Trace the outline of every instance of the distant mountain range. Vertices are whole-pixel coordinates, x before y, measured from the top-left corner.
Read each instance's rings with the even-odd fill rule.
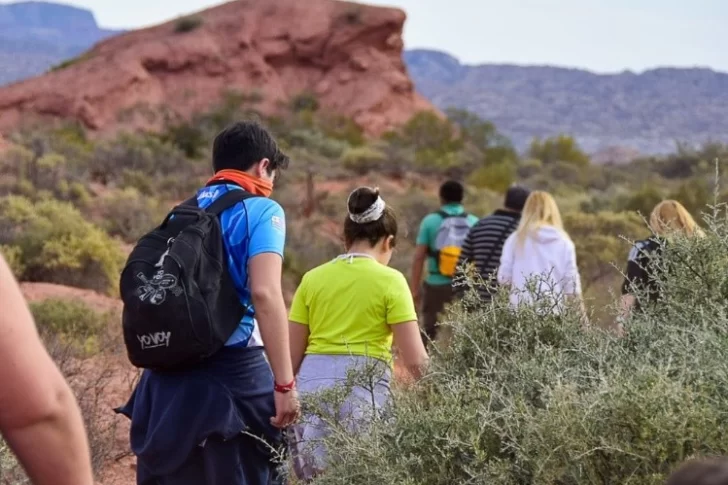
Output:
[[[673,149],[676,140],[699,143],[710,139],[728,141],[728,74],[700,68],[687,69],[669,68],[654,69],[638,74],[629,71],[616,74],[597,74],[584,70],[542,66],[486,65],[473,66],[465,65],[451,55],[432,50],[409,50],[404,55],[411,76],[420,92],[440,108],[457,107],[468,109],[493,122],[520,147],[525,147],[534,136],[547,136],[562,132],[574,135],[583,146],[592,152],[612,146],[631,147],[644,152],[661,152]]]
[[[639,73],[597,74],[584,70],[542,66],[489,65],[467,66],[449,54],[430,50],[409,50],[403,55],[410,74],[418,90],[440,108],[458,107],[468,109],[493,122],[522,149],[534,138],[564,133],[573,134],[584,148],[593,152],[616,147],[630,148],[652,153],[672,150],[676,140],[698,143],[710,140],[728,141],[728,74],[700,68],[688,69],[662,68]],[[43,73],[55,64],[78,55],[99,41],[120,32],[98,27],[92,11],[46,2],[21,2],[12,4],[0,4],[0,85]]]
[[[99,28],[92,12],[88,10],[59,4],[44,2],[19,2],[21,3],[0,4],[0,85],[6,84],[42,73],[52,66],[64,60],[78,55],[100,40],[119,33],[119,31]]]

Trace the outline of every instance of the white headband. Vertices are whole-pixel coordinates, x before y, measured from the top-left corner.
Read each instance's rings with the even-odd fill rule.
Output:
[[[353,214],[349,211],[349,218],[354,222],[358,224],[363,224],[372,222],[376,221],[381,218],[385,210],[386,206],[384,201],[380,196],[367,210],[360,214]]]

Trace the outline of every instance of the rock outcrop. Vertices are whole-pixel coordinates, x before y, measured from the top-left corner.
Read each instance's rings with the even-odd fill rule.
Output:
[[[26,119],[45,116],[78,120],[90,129],[103,132],[125,127],[154,129],[160,121],[148,115],[149,108],[163,107],[185,117],[206,109],[220,100],[226,90],[260,94],[263,98],[258,108],[267,113],[274,113],[301,93],[310,93],[316,96],[322,108],[350,117],[368,133],[377,134],[406,121],[417,111],[435,108],[416,93],[402,59],[402,30],[406,15],[399,9],[374,7],[332,0],[237,0],[187,17],[146,29],[123,34],[103,41],[63,69],[0,89],[0,132],[10,132]]]

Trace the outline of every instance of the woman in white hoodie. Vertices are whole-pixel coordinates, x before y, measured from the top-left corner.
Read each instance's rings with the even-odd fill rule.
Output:
[[[551,195],[541,190],[530,193],[523,210],[519,226],[515,232],[511,234],[504,244],[498,274],[498,282],[511,288],[510,300],[513,306],[524,304],[536,304],[540,308],[559,313],[563,310],[564,304],[570,297],[581,301],[581,284],[577,264],[574,244],[564,230],[560,213],[557,204]]]

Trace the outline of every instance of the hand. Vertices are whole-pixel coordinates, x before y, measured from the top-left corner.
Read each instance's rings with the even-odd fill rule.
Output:
[[[298,420],[300,412],[300,404],[298,400],[298,395],[296,389],[294,389],[286,393],[274,392],[276,416],[269,419],[272,425],[278,428],[285,428],[293,424]]]

